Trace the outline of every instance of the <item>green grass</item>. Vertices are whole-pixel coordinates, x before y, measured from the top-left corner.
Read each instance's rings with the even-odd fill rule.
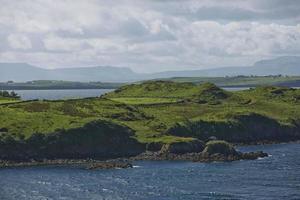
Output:
[[[224,134],[231,134],[230,130],[222,130],[222,127],[230,127],[230,123],[237,122],[236,117],[245,115],[250,117],[263,116],[268,119],[273,120],[280,125],[292,126],[296,123],[300,123],[300,90],[295,90],[279,87],[262,87],[255,89],[237,92],[228,92],[208,83],[200,85],[196,85],[191,83],[183,83],[163,82],[149,82],[122,87],[114,92],[108,94],[101,98],[77,99],[72,100],[50,101],[37,101],[27,102],[5,105],[0,105],[0,129],[4,128],[8,129],[8,133],[16,137],[20,135],[28,137],[37,132],[45,134],[51,133],[58,129],[68,129],[80,127],[89,122],[97,120],[104,120],[109,121],[126,126],[133,130],[135,138],[144,143],[155,142],[169,143],[177,141],[187,141],[192,140],[195,135],[189,135],[184,133],[180,136],[168,132],[178,124],[187,124],[200,122],[205,125],[201,130],[208,133],[213,132],[215,124]]]
[[[0,104],[5,104],[9,103],[20,102],[20,100],[12,98],[8,98],[0,97]]]
[[[111,100],[122,103],[130,105],[141,105],[146,104],[144,105],[151,104],[160,104],[171,103],[175,103],[179,101],[180,101],[180,99],[174,98],[159,98],[143,97],[139,98],[125,97],[122,97],[118,98],[110,98]]]
[[[225,87],[228,86],[233,86],[240,87],[244,86],[249,87],[247,86],[268,85],[277,85],[279,84],[292,85],[298,82],[300,82],[300,76],[235,76],[231,77],[178,77],[162,79],[162,80],[166,80],[171,81],[184,83],[188,82],[190,83],[201,84],[206,82],[210,82],[216,84],[216,85]]]

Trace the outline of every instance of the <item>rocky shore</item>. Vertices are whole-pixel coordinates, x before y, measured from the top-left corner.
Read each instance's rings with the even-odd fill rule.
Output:
[[[91,170],[98,169],[116,169],[120,168],[118,169],[132,168],[133,166],[130,162],[118,161],[110,161],[106,162],[100,162],[92,164],[86,168]]]
[[[92,170],[95,169],[105,169],[126,168],[132,168],[133,166],[130,162],[115,160],[110,160],[104,161],[89,159],[56,159],[52,160],[40,160],[20,161],[14,161],[0,160],[0,168],[22,167],[26,167],[45,166],[78,166],[83,168]]]
[[[167,160],[171,161],[175,160],[180,161],[204,162],[222,161],[226,161],[247,160],[252,160],[268,156],[268,154],[261,151],[257,151],[259,152],[254,152],[244,153],[238,152],[235,154],[225,155],[220,153],[216,153],[211,155],[207,153],[203,152],[198,153],[194,153],[176,154],[172,153],[152,152],[146,152],[130,159],[131,160],[135,161],[140,160],[145,160],[160,161]]]
[[[180,142],[169,144],[159,145],[155,144],[151,144],[146,151],[136,156],[128,157],[122,157],[118,159],[101,160],[91,159],[45,159],[20,161],[12,160],[0,160],[0,168],[11,167],[19,167],[42,166],[80,166],[86,169],[100,169],[131,168],[133,167],[132,162],[141,160],[158,161],[168,160],[171,161],[179,161],[202,162],[225,161],[248,160],[252,160],[268,156],[268,154],[261,151],[244,153],[242,152],[238,152],[229,142],[217,140],[210,141],[205,144],[203,141],[198,140],[194,140],[190,142]]]
[[[169,144],[162,145],[159,151],[157,148],[149,148],[148,151],[131,158],[131,160],[177,160],[184,161],[201,162],[224,161],[247,160],[253,160],[262,157],[266,157],[269,155],[261,151],[255,152],[251,152],[245,153],[239,152],[229,143],[225,141],[217,140],[210,141],[205,144],[199,140],[193,140],[195,141],[184,143],[186,142],[181,142]],[[156,146],[152,144],[151,147]]]

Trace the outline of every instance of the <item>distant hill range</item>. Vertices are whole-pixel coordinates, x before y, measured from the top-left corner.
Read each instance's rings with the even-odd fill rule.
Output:
[[[143,74],[134,72],[129,68],[125,68],[105,66],[91,67],[72,68],[56,69],[50,70],[37,67],[24,63],[0,63],[0,82],[12,81],[21,82],[35,80],[58,80],[73,81],[88,82],[92,81],[113,82],[129,82],[141,80],[162,78],[179,77],[215,77],[234,76],[243,75],[247,76],[252,75],[260,76],[271,75],[276,75],[280,74],[285,75],[294,75],[292,76],[300,75],[300,57],[296,56],[288,56],[284,57],[279,57],[275,59],[258,61],[252,66],[243,66],[223,67],[211,69],[197,70],[174,71],[170,71],[148,74]]]
[[[133,72],[130,68],[108,67],[103,67],[105,66],[94,67],[71,68],[53,69],[54,70],[45,69],[33,66],[26,63],[0,63],[0,82],[4,82],[9,81],[22,82],[36,80],[59,80],[70,81],[91,82],[95,82],[99,81],[104,82],[126,82],[133,81],[137,80],[138,74]]]

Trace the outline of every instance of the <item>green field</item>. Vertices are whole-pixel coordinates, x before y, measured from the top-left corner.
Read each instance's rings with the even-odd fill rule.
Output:
[[[0,104],[4,104],[18,102],[21,100],[18,100],[10,98],[1,98],[0,96]]]
[[[250,87],[262,85],[279,85],[293,87],[299,87],[300,85],[300,76],[234,76],[232,77],[178,77],[163,79],[161,80],[165,80],[177,82],[189,82],[193,83],[200,84],[207,82],[210,82],[223,87],[229,86],[232,87]]]
[[[155,104],[162,104],[171,103],[175,103],[181,100],[178,98],[160,98],[142,97],[121,97],[119,98],[110,98],[111,100],[122,103],[126,104],[131,105]]]
[[[157,81],[150,81],[142,84],[126,85],[100,98],[79,99],[73,100],[20,102],[7,105],[0,105],[0,129],[6,128],[7,132],[0,134],[0,139],[4,140],[9,135],[17,140],[21,138],[29,138],[35,133],[49,134],[61,130],[67,130],[82,127],[90,121],[102,120],[128,127],[134,132],[134,136],[139,142],[144,143],[156,142],[169,143],[177,141],[188,141],[196,138],[204,140],[211,136],[235,142],[249,142],[265,140],[275,140],[294,139],[299,137],[300,117],[300,90],[281,87],[268,86],[237,92],[224,91],[213,84],[208,83],[197,85],[190,83],[180,83]]]

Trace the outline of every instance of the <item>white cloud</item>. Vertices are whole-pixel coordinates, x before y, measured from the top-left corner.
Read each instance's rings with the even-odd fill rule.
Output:
[[[50,51],[77,51],[82,49],[84,45],[83,42],[77,39],[69,38],[62,38],[55,36],[49,35],[51,36],[46,36],[46,37],[43,41],[45,48]]]
[[[139,1],[129,0],[118,0],[109,2],[102,0],[25,0],[21,1],[13,0],[0,0],[0,38],[7,38],[6,42],[0,43],[0,62],[10,61],[21,62],[27,62],[45,67],[100,65],[128,66],[137,71],[155,71],[230,65],[245,65],[250,64],[261,58],[285,55],[300,55],[300,13],[295,11],[300,8],[300,3],[290,0],[283,1],[273,0],[255,0],[251,1],[237,0],[233,1],[225,0],[208,0],[166,1],[144,0]]]
[[[273,24],[249,23],[234,22],[226,24],[222,24],[212,21],[197,21],[187,26],[187,27],[180,37],[182,40],[183,45],[187,44],[191,50],[217,56],[260,56],[278,54],[284,54],[287,49],[292,50],[294,54],[300,54],[300,25],[293,26]]]
[[[7,38],[7,40],[11,48],[16,49],[20,49],[24,50],[31,49],[32,47],[32,46],[31,42],[29,38],[23,35],[17,34],[10,34]]]

